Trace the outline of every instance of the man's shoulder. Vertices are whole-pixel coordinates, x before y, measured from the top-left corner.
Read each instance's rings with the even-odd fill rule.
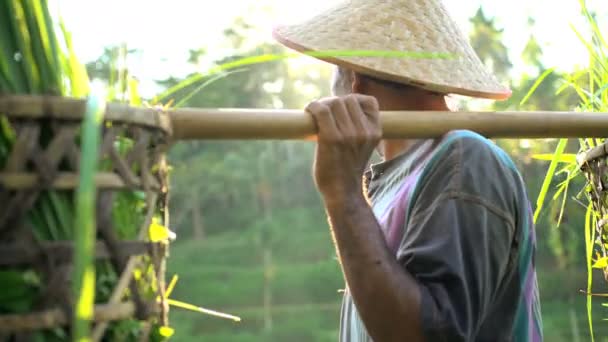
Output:
[[[469,177],[473,180],[482,181],[500,181],[509,178],[516,182],[521,182],[521,175],[516,165],[507,152],[491,140],[475,132],[466,130],[455,130],[449,132],[439,139],[434,152],[428,162],[427,168],[431,171],[436,168],[440,169],[439,172],[444,172],[448,170],[456,169],[461,177]]]
[[[465,130],[450,131],[437,141],[436,147],[421,176],[419,185],[429,192],[438,195],[442,193],[465,194],[480,198],[489,203],[496,203],[502,207],[508,206],[512,199],[525,199],[525,184],[515,164],[506,152],[492,141],[474,132]]]
[[[438,142],[435,158],[446,158],[452,155],[457,155],[461,163],[473,166],[483,163],[492,163],[496,166],[500,165],[514,170],[518,170],[513,161],[503,149],[491,140],[475,132],[467,130],[454,130],[445,134]]]

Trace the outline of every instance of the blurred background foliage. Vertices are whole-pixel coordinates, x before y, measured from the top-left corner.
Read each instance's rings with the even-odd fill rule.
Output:
[[[336,341],[343,281],[328,231],[326,218],[311,179],[310,171],[314,145],[306,142],[189,142],[176,145],[170,152],[172,168],[171,224],[179,236],[171,251],[168,274],[179,274],[180,281],[171,297],[240,316],[244,319],[239,323],[173,310],[171,324],[176,330],[174,341]],[[559,202],[550,202],[537,223],[538,247],[537,258],[545,336],[547,341],[588,341],[589,337],[584,296],[578,290],[586,288],[585,245],[583,234],[585,206],[573,199],[567,202],[564,216],[558,229]],[[199,82],[174,94],[174,103],[194,107],[303,108],[308,101],[329,94],[329,68],[322,64],[297,68],[283,60],[240,69],[198,90]],[[577,95],[569,89],[555,95],[566,74],[551,72],[524,106],[519,104],[539,77],[551,67],[542,64],[543,49],[534,35],[530,35],[519,57],[527,66],[522,72],[514,75],[512,55],[502,41],[503,30],[480,8],[471,19],[470,39],[481,58],[514,92],[509,101],[483,104],[485,110],[573,110],[579,102]],[[514,158],[527,183],[530,198],[534,204],[547,169],[547,163],[532,159],[534,153],[553,153],[557,140],[498,140],[498,144]],[[285,51],[277,45],[264,44],[251,48],[247,42],[248,20],[240,18],[224,32],[225,39],[235,53],[216,60],[217,65],[244,57]],[[113,78],[130,77],[127,68],[113,67],[129,55],[139,53],[124,46],[108,46],[102,55],[87,65],[90,77],[98,82],[110,83]],[[203,47],[193,46],[184,64],[189,66],[190,75],[156,80],[160,89],[167,89],[200,72],[200,61],[208,54]],[[608,316],[598,301],[594,309],[596,341],[608,336],[608,325],[601,320]],[[579,178],[569,186],[569,199],[575,196],[585,185]],[[462,109],[468,108],[472,101],[456,99]],[[575,141],[567,147],[570,153],[579,152]],[[600,277],[594,289],[603,291]],[[528,22],[531,29],[536,23],[531,17]]]

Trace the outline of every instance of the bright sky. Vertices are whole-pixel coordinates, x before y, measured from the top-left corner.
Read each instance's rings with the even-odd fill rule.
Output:
[[[222,31],[240,16],[258,28],[253,41],[272,41],[270,33],[273,24],[298,20],[340,0],[222,0],[218,1],[200,0],[106,0],[102,2],[89,0],[53,0],[73,35],[74,44],[79,54],[85,61],[94,59],[102,53],[104,46],[126,42],[129,47],[144,50],[130,68],[143,82],[172,75],[179,76],[188,70],[185,62],[188,49],[203,47],[219,58],[231,53],[223,39]],[[529,36],[528,17],[533,17],[536,22],[533,32],[544,49],[546,66],[567,69],[586,61],[585,52],[569,25],[584,28],[579,12],[579,0],[444,0],[454,17],[466,32],[469,28],[469,19],[482,3],[487,15],[496,17],[499,27],[504,28],[504,40],[517,67],[517,60]],[[608,32],[608,0],[588,0],[589,6],[599,12],[604,32]]]

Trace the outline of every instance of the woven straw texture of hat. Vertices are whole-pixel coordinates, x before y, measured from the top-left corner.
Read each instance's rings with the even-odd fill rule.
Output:
[[[288,47],[301,52],[318,51],[390,51],[450,54],[450,58],[372,57],[351,56],[341,57],[317,57],[323,60],[350,68],[358,72],[391,81],[413,85],[433,91],[499,100],[508,98],[511,94],[510,90],[501,84],[484,66],[470,45],[468,40],[448,13],[441,0],[351,0],[342,2],[328,10],[296,25],[275,27],[273,34],[278,41]]]

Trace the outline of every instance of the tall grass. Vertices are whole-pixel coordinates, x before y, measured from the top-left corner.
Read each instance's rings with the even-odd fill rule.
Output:
[[[79,187],[75,195],[76,201],[75,227],[74,236],[75,252],[73,286],[73,292],[76,302],[74,313],[73,330],[72,335],[74,341],[87,341],[90,335],[90,325],[93,320],[93,311],[95,300],[95,278],[94,255],[96,236],[95,222],[96,212],[95,207],[97,194],[94,177],[97,170],[97,160],[99,151],[100,133],[104,107],[93,97],[87,104],[87,108],[82,125],[80,176]]]
[[[580,101],[577,110],[588,112],[608,112],[608,45],[596,20],[589,9],[585,0],[579,0],[581,12],[586,21],[585,34],[580,29],[571,25],[572,29],[588,52],[589,59],[587,68],[570,74],[563,80],[563,84],[558,90],[557,95],[561,94],[565,89],[572,89],[578,94]],[[574,154],[564,154],[568,143],[568,139],[561,139],[557,145],[555,153],[549,158],[551,161],[538,198],[535,216],[535,222],[542,210],[554,176],[565,173],[567,178],[558,185],[552,200],[561,200],[561,206],[560,219],[561,219],[568,194],[568,185],[571,180],[582,175]],[[590,203],[587,207],[584,225],[584,233],[586,244],[586,268],[588,273],[587,294],[587,308],[589,328],[594,341],[593,326],[592,297],[593,268],[604,268],[599,260],[593,260],[594,252],[602,247],[602,239],[596,239],[596,228],[597,221],[601,216]],[[579,151],[583,152],[603,143],[606,139],[578,138]],[[535,87],[533,87],[528,95],[534,93]],[[543,81],[541,76],[538,83]]]

